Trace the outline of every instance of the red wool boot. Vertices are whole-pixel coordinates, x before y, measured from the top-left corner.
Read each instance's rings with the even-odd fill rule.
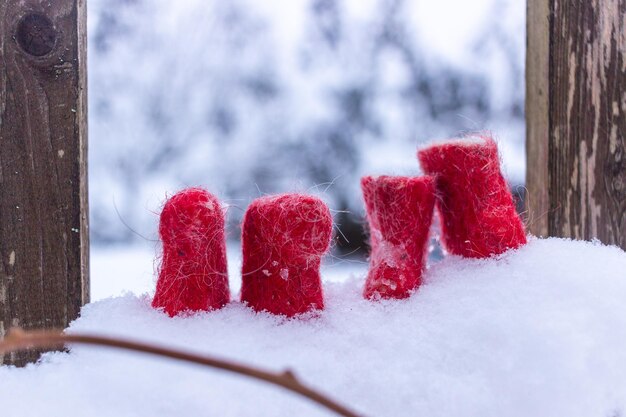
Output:
[[[241,300],[258,311],[265,310],[274,314],[284,315],[289,317],[315,309],[323,309],[324,305],[319,269],[322,255],[329,249],[332,231],[332,219],[328,207],[319,199],[311,196],[295,194],[261,197],[252,202],[245,215],[242,228],[243,259]]]
[[[156,308],[163,308],[166,313],[173,316],[185,311],[191,311],[219,309],[229,302],[230,295],[228,283],[224,225],[224,217],[218,199],[203,189],[191,188],[182,191],[170,198],[165,205],[161,214],[159,232],[163,245],[163,256],[155,295],[152,304]]]
[[[512,196],[501,173],[497,145],[490,136],[479,136],[431,146],[419,151],[418,158],[425,173],[435,177],[438,198],[437,205],[442,221],[442,239],[445,246],[451,253],[466,257],[483,258],[502,253],[511,248],[516,248],[526,243],[526,237],[523,224],[516,212]]]
[[[365,202],[370,232],[370,243],[371,247],[370,266],[364,291],[364,297],[371,299],[381,298],[406,298],[420,285],[435,201],[434,182],[431,177],[395,177],[389,176],[371,177],[367,176],[360,180]]]

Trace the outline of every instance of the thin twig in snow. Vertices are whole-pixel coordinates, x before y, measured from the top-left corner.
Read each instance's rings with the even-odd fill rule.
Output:
[[[39,348],[60,348],[67,344],[83,344],[105,346],[146,353],[198,364],[239,374],[280,386],[288,390],[299,394],[343,417],[359,417],[359,415],[324,395],[300,383],[294,374],[289,369],[281,373],[272,372],[225,360],[186,352],[170,348],[162,347],[147,343],[137,342],[125,339],[75,333],[71,334],[65,334],[61,331],[49,330],[25,331],[19,328],[12,328],[4,339],[0,340],[0,354],[26,349]]]

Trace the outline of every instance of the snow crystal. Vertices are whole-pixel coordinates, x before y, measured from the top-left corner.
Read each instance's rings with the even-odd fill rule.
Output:
[[[494,259],[474,260],[449,256],[427,269],[424,283],[410,299],[372,302],[362,299],[363,274],[338,282],[325,282],[327,309],[316,318],[289,320],[254,312],[236,301],[220,311],[173,318],[151,308],[149,296],[127,295],[95,302],[84,307],[81,318],[72,323],[69,332],[87,331],[151,341],[277,370],[290,369],[305,382],[368,416],[617,416],[626,412],[626,254],[618,248],[592,243],[555,239],[531,239],[528,245]],[[0,368],[0,395],[3,416],[245,416],[322,416],[331,414],[309,402],[283,390],[234,375],[144,355],[76,345],[69,353],[47,353],[41,363],[24,369]]]

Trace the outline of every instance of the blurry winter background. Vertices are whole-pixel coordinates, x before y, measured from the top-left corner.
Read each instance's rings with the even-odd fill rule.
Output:
[[[263,194],[297,190],[319,194],[334,210],[339,232],[334,252],[338,260],[350,253],[363,254],[362,205],[358,179],[365,174],[419,174],[414,152],[420,143],[489,128],[498,136],[506,175],[514,191],[521,191],[524,179],[524,90],[525,0],[178,0],[90,0],[89,7],[90,188],[93,294],[96,299],[121,289],[144,290],[153,282],[151,257],[158,248],[156,231],[160,208],[167,195],[186,186],[201,185],[218,195],[228,207],[229,239],[238,239],[238,224],[249,201]],[[125,279],[130,274],[143,277],[138,289]]]

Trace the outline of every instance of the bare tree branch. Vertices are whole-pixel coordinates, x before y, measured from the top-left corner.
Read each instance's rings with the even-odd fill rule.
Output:
[[[24,331],[18,328],[12,328],[4,339],[0,340],[0,354],[26,349],[39,348],[61,348],[67,344],[83,344],[105,346],[146,353],[198,364],[223,370],[243,375],[277,385],[296,393],[344,417],[359,417],[359,415],[324,395],[300,383],[296,376],[289,370],[279,373],[271,372],[229,361],[158,346],[124,339],[85,334],[65,334],[61,331],[53,330]]]

